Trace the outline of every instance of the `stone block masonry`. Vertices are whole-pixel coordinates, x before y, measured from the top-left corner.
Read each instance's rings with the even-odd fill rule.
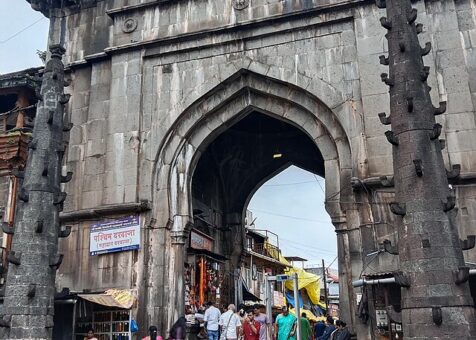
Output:
[[[65,51],[60,45],[52,45],[50,49],[51,57],[45,67],[39,102],[32,139],[29,145],[29,155],[25,172],[17,175],[24,179],[19,196],[20,201],[18,206],[14,229],[7,232],[13,233],[12,248],[8,255],[9,265],[5,289],[4,303],[0,311],[0,339],[51,339],[53,323],[56,272],[62,261],[63,255],[58,253],[58,238],[69,236],[70,229],[61,227],[59,220],[59,212],[62,211],[66,193],[61,191],[60,184],[70,180],[72,175],[62,176],[61,171],[64,152],[63,133],[66,128],[63,121],[63,108],[70,96],[64,94],[64,68],[61,58]]]
[[[396,276],[396,281],[401,287],[401,318],[406,339],[448,339],[452,338],[473,339],[476,335],[476,323],[472,298],[469,287],[469,268],[465,264],[455,219],[450,212],[455,206],[454,194],[450,191],[442,154],[444,143],[439,138],[443,127],[436,122],[435,116],[443,113],[446,103],[440,103],[440,108],[433,107],[427,82],[429,67],[425,67],[422,57],[430,52],[431,43],[420,46],[416,22],[417,12],[409,0],[377,0],[377,6],[387,9],[387,16],[380,19],[382,26],[387,29],[388,55],[380,58],[389,68],[389,73],[381,73],[381,80],[389,87],[390,99],[390,116],[381,119],[384,124],[390,123],[392,130],[384,133],[392,146],[396,202],[391,204],[392,211],[403,218],[398,230],[400,274]]]

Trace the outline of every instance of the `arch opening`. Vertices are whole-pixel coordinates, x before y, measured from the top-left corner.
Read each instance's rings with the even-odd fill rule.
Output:
[[[336,115],[313,95],[303,89],[249,71],[240,71],[189,106],[180,116],[167,133],[157,155],[156,174],[154,188],[154,211],[158,225],[167,226],[171,246],[166,254],[170,260],[166,268],[165,285],[170,287],[167,302],[177,308],[167,316],[167,324],[171,324],[185,309],[183,285],[186,276],[176,274],[182,272],[187,258],[187,249],[193,237],[190,230],[201,228],[195,224],[197,220],[209,228],[209,221],[204,217],[206,213],[216,219],[221,219],[218,227],[230,237],[218,236],[212,243],[223,244],[221,237],[228,238],[228,250],[223,251],[230,259],[227,271],[237,266],[242,258],[241,251],[244,240],[243,233],[246,213],[245,209],[254,193],[263,183],[281,171],[294,164],[322,176],[326,176],[325,187],[326,195],[333,197],[325,206],[336,227],[345,228],[345,214],[341,208],[340,199],[351,200],[352,193],[344,183],[350,183],[352,159],[349,140]],[[222,177],[213,175],[215,170],[201,164],[201,160],[214,159],[214,152],[223,155],[221,160],[227,167],[229,176],[240,180],[227,181]],[[258,146],[263,144],[248,136],[260,128],[260,121],[269,122],[268,132],[282,137],[268,139],[270,144],[260,151]],[[198,198],[205,189],[209,197],[225,197],[214,204],[220,209],[210,209],[200,204]],[[196,178],[200,173],[204,173],[209,181],[222,181],[212,190],[208,188],[198,188]],[[237,151],[242,153],[239,158],[229,152],[237,146],[234,135],[240,135],[251,147]],[[258,168],[253,167],[253,156],[266,154],[268,158]],[[282,159],[272,158],[275,153],[282,153]],[[295,148],[289,148],[294,142]],[[229,162],[230,157],[235,159]],[[201,235],[207,237],[202,231]]]

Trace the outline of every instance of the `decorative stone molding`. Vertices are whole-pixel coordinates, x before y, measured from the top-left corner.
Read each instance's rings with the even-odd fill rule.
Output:
[[[235,9],[238,10],[242,10],[248,7],[249,5],[249,0],[232,0],[232,4]]]
[[[122,27],[122,31],[125,33],[131,33],[136,30],[137,26],[138,26],[138,22],[136,19],[132,18],[129,18],[125,20]]]

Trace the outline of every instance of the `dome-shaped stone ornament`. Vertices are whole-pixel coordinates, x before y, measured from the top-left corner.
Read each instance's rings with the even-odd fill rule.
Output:
[[[125,33],[130,33],[136,30],[137,26],[138,26],[138,22],[136,19],[132,18],[129,18],[125,20],[122,27],[122,31]]]
[[[232,0],[232,4],[235,9],[238,10],[242,10],[248,7],[249,5],[249,0]]]

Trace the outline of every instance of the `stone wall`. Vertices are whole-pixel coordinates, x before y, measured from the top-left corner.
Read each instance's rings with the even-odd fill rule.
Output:
[[[216,103],[201,102],[206,95],[226,83],[230,90],[242,88],[238,75],[244,70],[256,74],[257,78],[282,84],[281,98],[299,103],[314,113],[317,122],[303,120],[302,125],[311,124],[317,145],[325,140],[337,150],[327,169],[337,169],[326,177],[328,209],[339,233],[340,273],[345,278],[341,286],[343,305],[355,306],[355,296],[349,285],[362,271],[366,253],[374,251],[385,238],[397,242],[392,225],[398,221],[383,204],[392,200],[392,189],[379,189],[354,193],[350,189],[350,177],[367,178],[392,174],[391,146],[384,137],[385,127],[379,123],[377,114],[388,110],[388,89],[380,80],[380,73],[387,70],[379,64],[379,55],[387,53],[387,43],[378,19],[385,14],[369,1],[265,0],[250,0],[250,6],[242,10],[234,9],[230,0],[132,1],[97,1],[97,6],[75,11],[64,10],[65,18],[53,18],[50,42],[64,41],[72,82],[69,112],[74,126],[70,133],[68,165],[75,174],[66,188],[68,193],[65,212],[106,205],[151,200],[154,207],[152,213],[144,215],[144,221],[156,220],[155,227],[143,233],[144,246],[138,260],[127,254],[108,255],[102,260],[87,259],[87,223],[79,222],[63,246],[70,251],[60,272],[60,285],[77,285],[78,289],[130,282],[131,286],[139,286],[146,276],[154,275],[158,278],[140,301],[148,306],[148,313],[162,313],[167,298],[157,292],[168,286],[166,257],[170,255],[168,224],[175,216],[168,216],[170,198],[155,191],[163,185],[159,172],[172,166],[158,158],[165,144],[179,147],[189,136],[173,131],[193,131],[194,120],[179,120],[192,105],[214,107]],[[448,112],[438,117],[447,145],[444,154],[448,169],[454,164],[461,164],[463,181],[456,184],[462,235],[474,233],[475,221],[476,128],[475,123],[476,88],[476,8],[471,0],[456,1],[419,1],[415,3],[423,29],[420,40],[432,42],[433,48],[424,63],[431,67],[428,81],[434,105],[448,99]],[[394,257],[383,253],[371,267],[381,271],[393,271],[398,265]],[[73,249],[80,249],[85,264],[80,272],[74,272]],[[291,119],[292,114],[270,101],[266,107],[270,112]],[[122,268],[126,279],[112,275],[113,279],[101,280],[113,268]],[[467,258],[475,262],[476,252],[470,251]],[[324,123],[316,123],[327,115],[331,117]],[[212,120],[210,134],[218,122]],[[88,283],[89,275],[99,278]],[[317,100],[321,106],[312,103],[310,98]]]

